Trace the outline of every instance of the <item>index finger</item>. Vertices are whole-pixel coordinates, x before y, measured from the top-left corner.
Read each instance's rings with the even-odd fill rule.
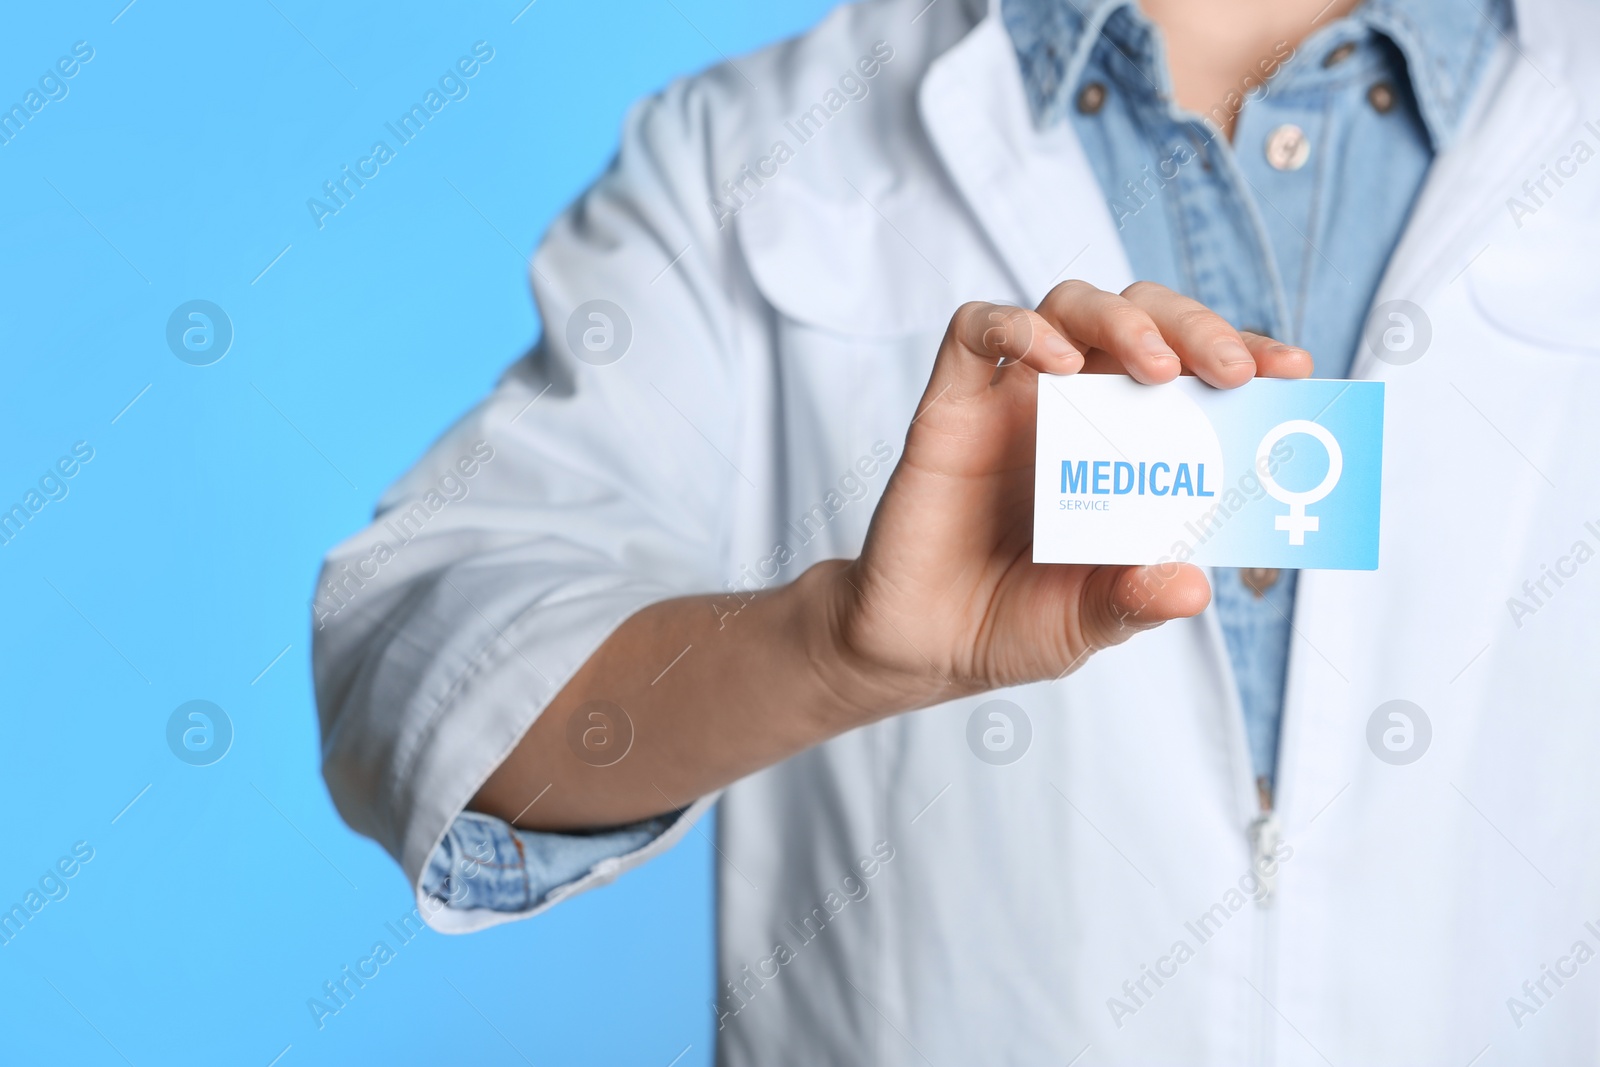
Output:
[[[1178,376],[1182,368],[1179,356],[1163,336],[1158,324],[1148,312],[1123,296],[1107,292],[1079,279],[1056,285],[1039,305],[1039,314],[1084,351],[1086,362],[1097,353],[1106,353],[1138,381],[1147,384],[1166,382]]]

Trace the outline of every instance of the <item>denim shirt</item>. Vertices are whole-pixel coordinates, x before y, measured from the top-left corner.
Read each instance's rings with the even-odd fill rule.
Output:
[[[1510,27],[1509,4],[1464,0],[1369,0],[1348,17],[1314,30],[1295,48],[1279,41],[1256,63],[1256,73],[1202,114],[1186,111],[1174,101],[1162,38],[1131,0],[1002,0],[1003,17],[1015,44],[1037,124],[1071,121],[1106,196],[1136,278],[1152,280],[1198,300],[1241,329],[1265,333],[1310,351],[1316,377],[1344,378],[1356,353],[1364,318],[1435,153],[1447,147],[1498,37]],[[1213,602],[1237,683],[1254,770],[1265,807],[1271,802],[1298,574],[1216,567],[1212,576]],[[1232,143],[1219,133],[1229,116],[1237,116]],[[1296,655],[1321,654],[1301,638]]]
[[[1131,0],[1002,0],[1002,17],[1013,40],[1035,123],[1043,127],[1070,120],[1100,183],[1136,277],[1156,281],[1209,306],[1238,328],[1268,334],[1311,351],[1318,378],[1347,375],[1369,305],[1434,156],[1448,146],[1498,37],[1511,28],[1509,0],[1369,0],[1349,16],[1311,31],[1296,48],[1280,42],[1258,60],[1256,72],[1201,115],[1175,103],[1162,38]],[[604,861],[640,849],[675,824],[675,814],[593,834],[549,834],[516,829],[493,817],[467,811],[456,819],[425,867],[421,890],[452,908],[527,912]],[[1262,800],[1270,804],[1292,627],[1297,574],[1217,568],[1212,572],[1213,606],[1225,637]],[[1220,132],[1230,115],[1237,121],[1231,144]],[[1303,641],[1297,655],[1319,655]]]

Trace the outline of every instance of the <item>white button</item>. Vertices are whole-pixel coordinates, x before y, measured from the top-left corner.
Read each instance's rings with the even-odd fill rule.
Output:
[[[1265,156],[1271,166],[1281,171],[1297,170],[1306,163],[1310,150],[1309,140],[1299,126],[1292,124],[1284,124],[1271,131],[1265,142]]]

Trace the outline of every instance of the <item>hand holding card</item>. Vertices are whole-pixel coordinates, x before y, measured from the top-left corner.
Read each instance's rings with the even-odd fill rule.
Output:
[[[850,696],[844,710],[851,725],[891,711],[1066,674],[1096,652],[1151,627],[1202,612],[1210,595],[1204,571],[1190,565],[1142,566],[1169,559],[1185,522],[1206,522],[1208,509],[1226,504],[1229,526],[1250,527],[1256,515],[1232,511],[1231,487],[1255,460],[1207,417],[1218,398],[1267,396],[1262,378],[1303,379],[1313,370],[1311,354],[1256,333],[1241,332],[1197,302],[1147,281],[1113,294],[1076,280],[1054,287],[1034,311],[979,302],[962,306],[953,317],[857,560],[817,568],[829,588],[830,651],[822,659],[842,666],[832,688]],[[1347,398],[1320,411],[1347,383],[1318,383],[1282,415],[1342,430],[1329,419],[1346,412]],[[1280,505],[1312,553],[1320,550],[1325,532],[1306,531],[1312,517],[1327,524],[1320,506]],[[1341,499],[1359,485],[1367,461],[1347,446],[1337,485]],[[1275,483],[1286,493],[1317,488],[1296,465]],[[1136,519],[1153,531],[1138,542],[1112,528]],[[1296,434],[1277,451],[1312,454],[1315,440]],[[1213,554],[1237,533],[1210,539]],[[1271,422],[1247,443],[1254,451]],[[1278,506],[1265,496],[1251,507]]]

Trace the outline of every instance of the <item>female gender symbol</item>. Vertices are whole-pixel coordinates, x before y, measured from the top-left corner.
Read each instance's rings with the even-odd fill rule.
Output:
[[[1336,438],[1324,427],[1310,420],[1299,419],[1284,422],[1269,430],[1258,445],[1256,467],[1265,491],[1276,500],[1289,505],[1289,514],[1275,517],[1275,529],[1289,532],[1289,545],[1303,546],[1305,532],[1319,530],[1319,517],[1306,515],[1307,506],[1321,501],[1334,489],[1342,474],[1342,453]],[[1268,460],[1270,451],[1277,442],[1293,433],[1303,433],[1313,437],[1325,447],[1328,457],[1328,470],[1321,483],[1309,491],[1297,492],[1284,489],[1277,484],[1269,472]]]

